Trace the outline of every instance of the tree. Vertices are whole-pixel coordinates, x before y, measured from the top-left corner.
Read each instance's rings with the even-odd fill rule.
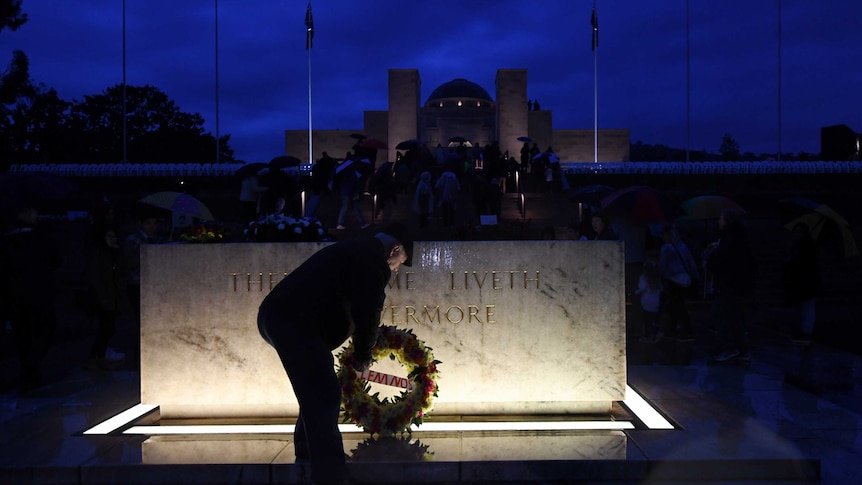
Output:
[[[0,152],[8,159],[18,163],[41,162],[55,162],[68,161],[70,136],[67,124],[67,115],[70,104],[60,99],[56,91],[41,84],[37,86],[30,84],[23,94],[19,96],[14,104],[5,107],[6,115],[0,124],[7,123],[3,128],[7,136],[0,145]]]
[[[739,145],[729,132],[724,134],[719,151],[723,161],[732,161],[740,159],[740,149]]]
[[[185,113],[164,93],[157,88],[149,85],[139,87],[126,85],[126,149],[129,161],[154,163],[167,162],[215,162],[216,150],[215,137],[203,130],[204,119],[197,113]],[[123,85],[118,84],[97,95],[85,96],[82,102],[73,101],[68,122],[72,132],[78,139],[78,157],[81,161],[98,162],[117,162],[123,160]],[[233,151],[228,144],[230,134],[219,138],[221,161],[233,161]]]
[[[19,50],[15,50],[8,68],[0,76],[0,103],[7,104],[14,102],[21,88],[29,82],[29,63],[25,54]],[[7,28],[14,31],[24,24],[28,19],[26,14],[21,12],[21,0],[0,0],[0,32]]]
[[[21,26],[28,21],[27,14],[22,12],[21,9],[22,0],[0,0],[0,33],[3,29],[7,28],[13,31],[17,30]]]

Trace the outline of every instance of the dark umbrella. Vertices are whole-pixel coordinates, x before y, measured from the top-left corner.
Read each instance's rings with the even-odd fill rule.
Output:
[[[363,134],[359,133],[355,133],[348,135],[352,138],[359,140],[363,140],[367,138],[367,136]]]
[[[301,160],[296,157],[292,156],[282,155],[284,156],[278,156],[274,158],[269,162],[268,167],[273,170],[281,169],[287,167],[293,167],[301,165]]]
[[[59,200],[68,197],[78,190],[77,184],[61,176],[44,173],[33,173],[5,172],[0,174],[0,206],[4,210],[10,210],[19,209],[24,207],[37,206],[41,203]]]
[[[408,150],[412,149],[417,148],[422,144],[421,140],[415,139],[406,140],[401,142],[396,145],[396,150]]]
[[[254,162],[252,163],[247,163],[242,166],[234,172],[234,176],[242,179],[243,178],[256,174],[262,170],[269,167],[270,165],[266,163],[260,162]]]
[[[461,136],[454,136],[449,139],[449,143],[465,143],[469,140]]]
[[[613,187],[605,185],[588,185],[573,190],[568,194],[573,201],[578,202],[585,203],[592,206],[599,206],[601,199],[615,191]]]
[[[792,230],[794,226],[801,223],[807,227],[813,239],[819,240],[825,228],[829,227],[837,232],[841,239],[843,253],[845,257],[859,256],[859,253],[851,225],[847,220],[828,205],[805,198],[795,197],[780,201],[803,209],[803,214],[791,220],[785,224],[785,228]]]
[[[529,138],[531,137],[524,136],[522,136],[517,138],[518,141],[530,143],[533,142],[533,139]]]
[[[705,220],[718,219],[722,212],[729,210],[733,211],[740,215],[747,213],[741,206],[731,199],[720,195],[703,195],[690,198],[682,202],[681,206],[686,214],[685,219],[696,220]]]
[[[673,199],[662,192],[647,186],[633,186],[620,189],[602,198],[601,207],[608,215],[622,217],[641,222],[659,222],[672,220],[685,214],[681,207]]]

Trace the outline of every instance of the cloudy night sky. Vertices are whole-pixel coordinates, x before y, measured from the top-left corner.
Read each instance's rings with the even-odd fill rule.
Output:
[[[595,55],[591,48],[591,0],[438,0],[433,2],[394,0],[313,0],[314,37],[311,59],[313,128],[362,130],[364,110],[387,110],[388,68],[414,68],[420,70],[422,103],[439,84],[463,77],[484,87],[493,96],[497,68],[527,68],[529,97],[553,112],[554,128],[593,129],[594,119],[594,81],[598,84],[598,128],[629,128],[631,141],[685,148],[690,119],[690,149],[717,152],[723,135],[730,132],[744,152],[777,152],[780,134],[782,152],[820,152],[820,127],[842,123],[862,132],[862,73],[858,39],[862,16],[860,0],[652,0],[597,0],[600,40]],[[309,54],[305,47],[306,0],[126,0],[126,80],[129,85],[155,85],[187,112],[199,112],[206,120],[206,131],[218,134],[231,134],[230,144],[241,161],[265,161],[284,152],[283,129],[308,129]],[[5,66],[16,48],[29,56],[32,81],[54,88],[66,101],[101,92],[123,80],[123,2],[119,0],[24,0],[22,6],[30,20],[18,30],[0,32],[0,61]]]

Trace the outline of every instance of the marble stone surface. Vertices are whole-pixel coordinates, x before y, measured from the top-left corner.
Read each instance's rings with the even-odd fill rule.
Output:
[[[617,241],[446,241],[442,242],[417,242],[413,268],[403,268],[390,282],[381,323],[412,329],[440,361],[439,395],[435,402],[435,415],[481,415],[557,413],[608,413],[612,402],[624,399],[626,378],[623,246]],[[256,326],[257,307],[269,289],[305,259],[327,243],[258,243],[250,244],[151,245],[142,248],[141,402],[158,405],[163,418],[295,416],[298,407],[276,353],[260,338]]]

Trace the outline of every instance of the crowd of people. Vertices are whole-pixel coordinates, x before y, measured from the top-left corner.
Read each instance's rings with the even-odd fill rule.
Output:
[[[341,159],[334,159],[324,152],[312,166],[308,188],[309,200],[303,215],[316,218],[321,201],[328,197],[339,198],[340,209],[334,225],[339,231],[347,228],[352,218],[362,230],[372,225],[359,205],[362,196],[371,196],[373,201],[373,219],[385,224],[391,221],[393,209],[399,204],[409,207],[421,227],[427,227],[432,217],[439,217],[442,227],[450,228],[460,224],[479,223],[481,215],[493,215],[499,217],[504,193],[517,191],[515,173],[521,170],[517,160],[506,153],[501,153],[497,142],[483,147],[472,147],[462,144],[445,148],[440,144],[432,151],[419,144],[404,151],[398,151],[394,162],[376,163],[376,150],[366,151],[356,146]],[[544,172],[542,159],[528,165],[535,173]],[[264,194],[267,188],[252,189],[243,187],[242,194],[249,194],[255,189]],[[470,200],[472,207],[464,205],[463,200]]]
[[[86,354],[81,356],[85,369],[92,370],[110,369],[122,364],[130,351],[137,356],[138,347],[116,350],[114,342],[119,318],[127,314],[132,325],[140,325],[140,252],[142,245],[162,242],[158,236],[161,215],[151,211],[141,210],[134,229],[130,230],[117,220],[114,208],[108,201],[101,200],[92,207],[90,222],[81,237],[80,246],[74,241],[61,240],[40,222],[40,213],[35,205],[26,205],[13,209],[6,214],[0,247],[0,319],[10,325],[19,366],[19,386],[23,391],[37,387],[43,383],[43,361],[56,342],[58,325],[57,315],[58,289],[56,278],[58,270],[66,263],[80,262],[82,269],[78,286],[82,290],[73,300],[86,320],[93,325],[91,343]],[[80,253],[70,254],[71,248],[80,248]]]

